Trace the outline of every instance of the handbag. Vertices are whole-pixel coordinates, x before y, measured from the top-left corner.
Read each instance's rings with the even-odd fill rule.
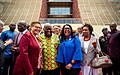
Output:
[[[96,54],[96,57],[92,60],[91,64],[91,68],[92,67],[96,69],[99,68],[103,68],[108,67],[112,65],[112,61],[110,59],[108,55],[102,52],[99,53],[101,54]],[[101,56],[100,57],[100,55],[101,55]]]

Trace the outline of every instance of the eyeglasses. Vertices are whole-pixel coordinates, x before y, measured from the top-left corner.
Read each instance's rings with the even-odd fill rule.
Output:
[[[43,29],[41,27],[35,26],[34,27],[38,29]]]
[[[60,28],[54,28],[54,30],[58,29]]]
[[[70,30],[70,28],[63,28],[66,30]]]

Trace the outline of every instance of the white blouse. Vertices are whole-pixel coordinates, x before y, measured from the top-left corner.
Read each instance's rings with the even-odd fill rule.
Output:
[[[89,47],[90,40],[86,41],[84,41],[84,46],[85,52],[87,55],[88,49],[88,45]]]

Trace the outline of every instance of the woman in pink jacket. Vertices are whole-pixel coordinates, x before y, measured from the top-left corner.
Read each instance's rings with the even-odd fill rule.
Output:
[[[29,33],[29,31],[25,33],[22,37],[20,41],[20,46],[19,44],[20,50],[20,54],[17,58],[14,69],[13,75],[35,75],[37,70],[38,60],[40,50],[41,46],[40,48],[41,45],[38,43],[36,35],[38,35],[40,32],[42,28],[40,23],[38,22],[32,22],[30,28],[31,26],[31,30]]]

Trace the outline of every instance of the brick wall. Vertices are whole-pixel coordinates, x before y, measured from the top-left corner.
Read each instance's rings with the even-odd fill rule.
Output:
[[[73,16],[71,17],[76,18],[82,18],[80,16],[80,12],[78,6],[78,1],[77,0],[73,0],[73,7],[72,12]]]
[[[40,18],[38,19],[43,18],[47,18],[47,0],[42,0],[42,2],[40,14]]]

